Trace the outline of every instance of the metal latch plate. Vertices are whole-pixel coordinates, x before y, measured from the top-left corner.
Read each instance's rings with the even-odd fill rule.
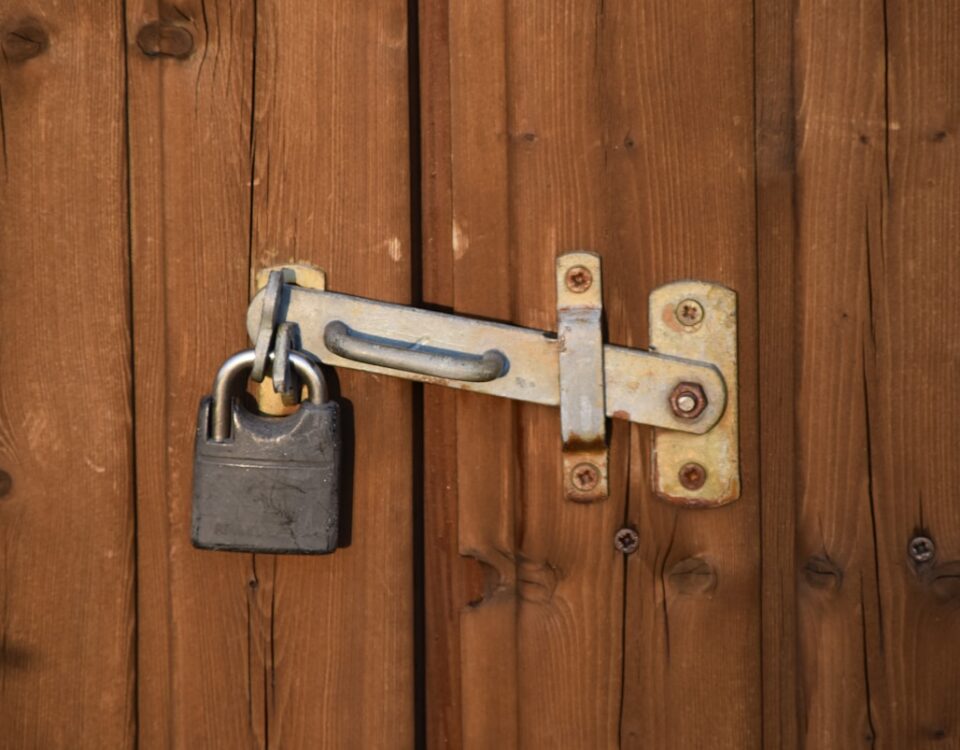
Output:
[[[738,428],[737,331],[737,301],[735,292],[718,284],[695,281],[679,281],[662,286],[652,291],[649,298],[650,348],[693,360],[711,362],[723,373],[726,390],[726,407],[719,421],[708,433],[699,434],[659,429],[655,430],[653,464],[655,492],[664,500],[687,507],[717,507],[738,499],[740,491]]]

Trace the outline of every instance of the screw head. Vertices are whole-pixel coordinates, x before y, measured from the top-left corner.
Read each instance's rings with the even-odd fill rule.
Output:
[[[600,469],[595,465],[588,462],[583,462],[574,466],[570,473],[570,481],[574,488],[581,491],[589,491],[593,489],[598,485],[600,478]]]
[[[592,286],[593,278],[591,271],[582,265],[578,265],[568,269],[565,275],[565,285],[572,293],[584,293]]]
[[[639,535],[633,528],[624,527],[617,531],[614,538],[614,545],[616,550],[626,555],[636,552],[639,547]]]
[[[703,487],[707,477],[707,471],[700,463],[690,462],[683,465],[678,472],[678,477],[680,482],[683,487],[689,490],[697,490]]]
[[[698,383],[682,382],[675,387],[671,393],[669,400],[674,416],[683,419],[694,419],[702,414],[707,405],[707,398],[702,386]]]
[[[678,321],[684,326],[690,328],[698,325],[703,321],[705,314],[703,306],[695,299],[689,298],[681,301],[675,308],[675,315]]]
[[[917,536],[909,541],[908,550],[909,555],[916,563],[924,563],[932,560],[935,554],[935,546],[933,542],[929,537],[923,536]]]

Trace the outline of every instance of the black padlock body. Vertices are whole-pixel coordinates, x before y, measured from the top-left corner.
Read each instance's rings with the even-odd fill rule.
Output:
[[[192,539],[194,546],[206,549],[267,553],[320,554],[332,552],[337,547],[341,448],[339,405],[334,401],[318,405],[304,401],[295,413],[280,418],[250,413],[233,398],[231,409],[231,437],[222,443],[210,440],[208,428],[212,400],[208,397],[200,403],[195,452]]]

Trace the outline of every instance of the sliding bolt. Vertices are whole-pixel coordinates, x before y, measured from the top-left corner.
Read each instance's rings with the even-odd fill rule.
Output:
[[[679,303],[675,309],[675,315],[678,321],[683,325],[687,327],[692,327],[697,325],[702,322],[705,314],[702,305],[697,301],[693,299],[685,299]]]
[[[636,552],[639,546],[639,534],[633,529],[625,527],[620,529],[616,534],[614,540],[614,545],[616,550],[626,555]]]
[[[909,555],[915,563],[924,563],[929,561],[934,557],[935,551],[935,546],[933,542],[930,538],[923,536],[917,536],[910,540],[908,548]]]
[[[568,289],[574,293],[583,293],[590,289],[594,280],[591,271],[585,267],[579,265],[570,268],[566,273],[565,278],[565,283]]]
[[[671,393],[669,401],[674,415],[682,419],[693,419],[701,415],[707,405],[707,399],[701,384],[684,382],[677,385]]]

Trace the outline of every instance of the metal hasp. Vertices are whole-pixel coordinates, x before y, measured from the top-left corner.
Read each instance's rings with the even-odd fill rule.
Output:
[[[699,506],[721,505],[739,495],[736,371],[736,294],[720,285],[702,282],[676,282],[651,293],[651,351],[603,344],[600,256],[585,251],[560,255],[556,268],[558,334],[298,286],[290,282],[289,273],[274,292],[269,285],[255,296],[248,309],[247,328],[253,342],[259,334],[265,297],[272,293],[278,322],[295,322],[299,328],[301,349],[327,364],[560,408],[565,496],[582,503],[602,500],[609,494],[605,418],[614,417],[657,427],[655,460],[656,491],[669,501]],[[702,467],[705,475],[700,483],[679,479],[682,466],[695,463]],[[675,309],[686,300],[701,318],[681,324]],[[671,325],[654,318],[665,305],[670,305]]]

